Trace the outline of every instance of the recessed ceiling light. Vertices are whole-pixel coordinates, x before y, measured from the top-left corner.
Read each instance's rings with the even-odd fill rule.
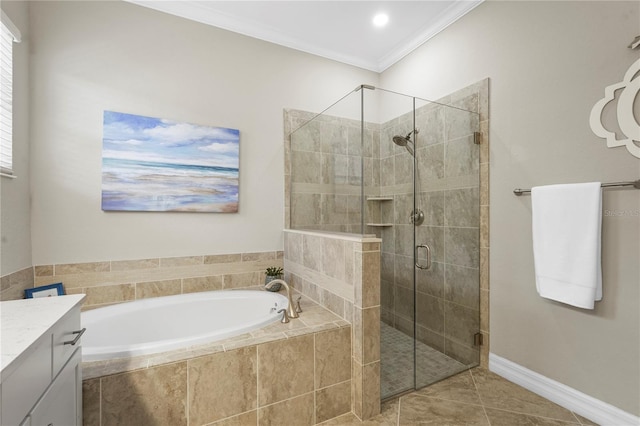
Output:
[[[389,20],[389,16],[387,14],[383,13],[379,13],[374,16],[373,20],[373,24],[377,27],[383,27],[387,24]]]

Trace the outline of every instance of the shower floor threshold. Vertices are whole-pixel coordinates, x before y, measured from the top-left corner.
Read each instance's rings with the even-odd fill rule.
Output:
[[[381,321],[381,399],[385,399],[397,396],[399,394],[426,386],[444,379],[465,370],[470,367],[421,342],[415,341],[416,360],[415,367],[415,379],[414,375],[414,345],[413,338]]]

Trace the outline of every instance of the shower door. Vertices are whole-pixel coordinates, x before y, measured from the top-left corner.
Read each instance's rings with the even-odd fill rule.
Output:
[[[377,89],[380,102],[380,200],[381,222],[389,225],[378,230],[377,234],[382,238],[381,282],[381,395],[383,399],[434,383],[479,363],[479,348],[473,344],[479,329],[479,147],[474,136],[479,129],[479,115],[467,109],[474,99],[464,98],[448,106]]]

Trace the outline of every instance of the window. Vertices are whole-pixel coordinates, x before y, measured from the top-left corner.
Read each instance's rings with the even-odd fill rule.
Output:
[[[13,156],[12,123],[13,119],[12,108],[13,84],[13,43],[20,41],[20,32],[2,11],[0,26],[0,174],[7,175],[13,175]]]

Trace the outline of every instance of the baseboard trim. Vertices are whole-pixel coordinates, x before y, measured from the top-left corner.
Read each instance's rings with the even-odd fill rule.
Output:
[[[490,352],[489,357],[489,370],[569,410],[603,426],[635,426],[640,425],[640,418],[611,405],[544,376]]]

